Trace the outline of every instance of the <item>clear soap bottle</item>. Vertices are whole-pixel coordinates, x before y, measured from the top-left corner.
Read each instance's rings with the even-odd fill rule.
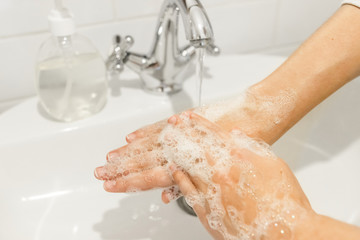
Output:
[[[52,118],[59,121],[70,122],[85,118],[98,112],[103,108],[106,103],[107,97],[107,88],[106,69],[104,61],[97,50],[88,39],[75,33],[75,26],[72,15],[67,9],[63,7],[60,1],[56,1],[56,8],[50,12],[49,21],[52,35],[48,40],[44,42],[39,50],[37,68],[36,85],[41,106],[47,113]]]

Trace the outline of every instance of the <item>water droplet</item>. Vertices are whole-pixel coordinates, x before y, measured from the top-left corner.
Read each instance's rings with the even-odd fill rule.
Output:
[[[149,208],[149,212],[155,212],[159,210],[160,208],[160,206],[155,204],[151,204]]]

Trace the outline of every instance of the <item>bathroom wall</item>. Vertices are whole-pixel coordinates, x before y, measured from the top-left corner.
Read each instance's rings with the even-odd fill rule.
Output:
[[[288,55],[340,6],[340,0],[202,0],[212,21],[216,37],[216,43],[221,47],[223,54],[245,53],[258,52],[277,55]],[[34,80],[35,75],[34,68],[36,61],[36,55],[41,43],[49,37],[47,21],[47,15],[53,4],[53,0],[0,0],[0,113],[27,97],[35,95]],[[105,59],[108,52],[112,37],[116,33],[123,35],[132,35],[135,39],[135,44],[131,50],[146,53],[149,49],[153,38],[155,25],[162,0],[64,0],[64,4],[74,12],[79,32],[89,37],[102,53]]]

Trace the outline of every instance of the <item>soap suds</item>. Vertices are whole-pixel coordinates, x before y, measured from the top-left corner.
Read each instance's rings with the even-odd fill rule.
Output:
[[[226,239],[245,239],[260,240],[267,239],[269,234],[277,234],[284,237],[278,239],[293,239],[292,233],[294,224],[302,217],[302,207],[289,197],[293,186],[288,183],[286,176],[282,176],[273,191],[267,191],[261,188],[265,182],[268,186],[272,181],[264,177],[265,172],[255,164],[261,164],[261,161],[279,161],[267,143],[250,138],[240,130],[235,130],[229,134],[215,131],[211,127],[199,124],[187,114],[180,114],[180,123],[176,125],[168,124],[161,132],[156,140],[150,142],[145,138],[133,142],[125,148],[108,156],[108,162],[103,169],[111,176],[119,176],[126,178],[137,172],[139,167],[143,170],[150,169],[157,166],[168,168],[173,165],[186,172],[191,178],[201,179],[201,182],[207,186],[206,191],[199,194],[184,197],[190,206],[198,206],[210,209],[206,218],[211,228],[219,232]],[[269,97],[265,100],[256,98],[249,92],[239,97],[237,101],[225,101],[216,105],[202,108],[196,112],[208,119],[215,122],[225,113],[236,109],[243,104],[249,105],[249,100],[254,103],[248,108],[259,107],[259,102],[263,102],[260,108],[273,119],[272,124],[279,124],[284,117],[293,109],[293,94],[289,91],[278,97]],[[166,190],[170,200],[176,199],[180,194],[177,188],[170,188]],[[143,181],[151,183],[155,177],[151,175],[146,175]],[[281,111],[274,111],[276,104],[282,104]],[[128,192],[139,191],[135,188],[127,188]],[[258,162],[252,161],[252,157],[256,158]]]
[[[215,123],[220,122],[224,123],[225,122],[232,123],[229,125],[238,125],[242,131],[249,135],[256,135],[256,134],[260,125],[263,132],[266,131],[283,122],[295,108],[296,94],[294,90],[290,89],[282,90],[275,96],[269,96],[256,94],[258,89],[253,88],[248,90],[236,97],[231,99],[222,101],[199,108],[194,111],[198,114]]]

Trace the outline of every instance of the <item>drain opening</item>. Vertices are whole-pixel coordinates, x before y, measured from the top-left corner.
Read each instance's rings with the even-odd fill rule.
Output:
[[[177,199],[177,203],[182,210],[189,214],[193,216],[197,216],[192,207],[189,206],[186,201],[184,197],[179,197],[181,198]]]

